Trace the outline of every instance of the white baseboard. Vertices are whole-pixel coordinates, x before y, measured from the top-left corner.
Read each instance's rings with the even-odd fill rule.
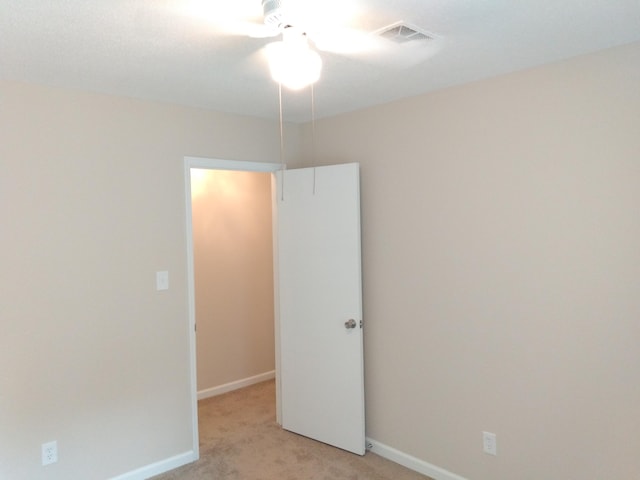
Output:
[[[369,451],[412,470],[437,480],[467,480],[465,478],[412,456],[388,446],[370,438],[367,438],[367,442]]]
[[[216,396],[235,390],[275,378],[275,369],[274,371],[266,372],[262,374],[239,380],[218,386],[198,391],[197,396],[198,400]]]
[[[145,480],[152,477],[169,471],[195,461],[199,458],[194,451],[190,451],[175,456],[138,469],[112,478],[109,480]]]

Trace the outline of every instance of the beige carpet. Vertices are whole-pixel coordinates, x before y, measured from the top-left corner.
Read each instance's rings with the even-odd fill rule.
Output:
[[[156,480],[305,480],[426,480],[426,477],[369,452],[361,457],[283,430],[275,423],[275,389],[273,380],[199,402],[200,461],[153,478]]]

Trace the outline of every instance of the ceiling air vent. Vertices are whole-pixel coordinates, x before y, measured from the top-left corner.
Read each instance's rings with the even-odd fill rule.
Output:
[[[398,22],[391,25],[384,27],[376,32],[381,37],[396,43],[405,43],[415,41],[426,41],[436,39],[435,35],[429,32],[417,28],[417,27],[402,22]]]

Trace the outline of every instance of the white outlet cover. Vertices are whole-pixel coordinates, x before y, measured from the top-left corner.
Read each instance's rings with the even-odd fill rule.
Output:
[[[55,441],[42,444],[42,449],[41,447],[42,455],[42,465],[44,466],[52,464],[58,462],[57,442]]]
[[[484,453],[496,456],[497,454],[497,438],[495,433],[487,432],[482,432],[483,438],[483,449]]]

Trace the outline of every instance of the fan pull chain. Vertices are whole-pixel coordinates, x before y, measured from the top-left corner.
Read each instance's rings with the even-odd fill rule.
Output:
[[[316,163],[317,157],[316,146],[315,111],[315,92],[314,85],[312,82],[311,87],[311,105],[312,127],[312,156],[313,178],[313,195],[317,194],[316,193]]]
[[[284,201],[284,188],[285,174],[284,151],[284,134],[283,117],[282,94],[282,85],[283,84],[279,83],[279,117],[280,139],[280,152],[281,174],[281,201]]]

